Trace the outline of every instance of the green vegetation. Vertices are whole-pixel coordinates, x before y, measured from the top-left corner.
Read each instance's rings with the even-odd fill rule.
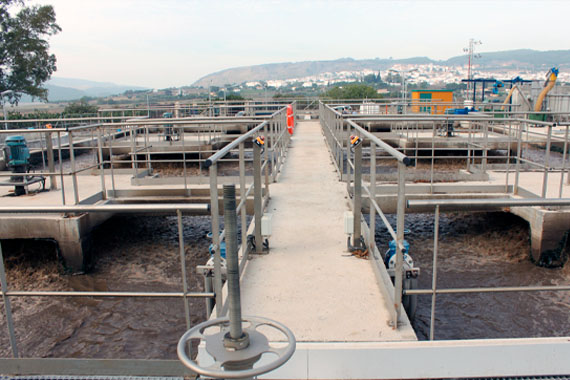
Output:
[[[64,114],[69,115],[80,115],[93,114],[97,114],[98,110],[98,106],[90,105],[83,99],[78,102],[74,102],[67,105],[64,110]]]
[[[40,6],[36,5],[28,7],[23,6],[25,0],[0,0],[0,91],[13,90],[9,101],[13,104],[18,102],[23,93],[36,97],[47,100],[47,90],[41,87],[43,83],[49,79],[51,75],[56,69],[56,57],[48,52],[49,44],[45,38],[57,33],[62,30],[56,23],[54,8],[48,5]],[[14,8],[20,6],[19,11],[14,15]]]
[[[382,98],[383,96],[377,93],[377,91],[372,87],[365,84],[356,83],[358,84],[351,84],[344,86],[337,86],[333,88],[328,90],[323,96],[327,98],[338,99],[365,99]]]

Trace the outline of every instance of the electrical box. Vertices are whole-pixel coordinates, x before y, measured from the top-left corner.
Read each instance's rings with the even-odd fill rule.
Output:
[[[263,237],[267,237],[271,236],[272,232],[272,214],[270,213],[266,213],[262,216],[261,221],[261,234]]]
[[[345,211],[344,215],[344,219],[345,233],[351,235],[349,234],[353,234],[354,230],[354,217],[353,212],[349,211]]]

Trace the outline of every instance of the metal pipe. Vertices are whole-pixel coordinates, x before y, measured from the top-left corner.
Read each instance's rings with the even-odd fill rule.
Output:
[[[9,338],[13,357],[17,359],[19,355],[18,352],[17,343],[15,333],[10,301],[8,297],[8,290],[2,249],[0,243],[0,282],[1,288],[2,298],[4,305],[6,317],[7,327],[9,334]]]
[[[517,152],[515,168],[515,181],[513,189],[513,192],[516,196],[518,193],[518,188],[520,172],[521,153],[522,145],[522,132],[523,124],[519,123],[518,127],[517,140]]]
[[[63,172],[62,154],[61,141],[61,133],[57,131],[58,147],[58,154],[60,174],[61,184],[62,204],[64,205],[66,204],[65,195],[65,190]]]
[[[256,127],[250,131],[242,135],[210,157],[203,163],[204,168],[207,168],[229,153],[233,149],[238,146],[240,142],[244,142],[252,137],[261,130],[267,125],[268,121],[264,121]],[[273,117],[286,109],[284,108],[274,113],[271,117]]]
[[[550,152],[551,146],[552,126],[550,125],[548,126],[547,141],[546,152],[544,164],[545,167],[544,170],[542,189],[542,198],[546,198],[547,191],[547,187],[549,166]]]
[[[354,180],[353,209],[354,224],[353,225],[353,240],[352,245],[355,247],[361,247],[361,226],[362,204],[362,144],[358,144],[354,149],[354,162],[355,166],[354,171]]]
[[[562,196],[564,179],[565,174],[567,174],[567,164],[566,160],[568,147],[568,137],[569,127],[570,126],[566,125],[565,132],[564,144],[563,153],[563,157],[562,161],[563,163],[563,167],[561,175],[560,185],[559,192],[559,198],[563,197]]]
[[[246,205],[247,197],[247,193],[245,177],[245,159],[244,144],[243,142],[239,144],[239,162],[240,184],[240,194],[241,200],[240,204],[241,208],[240,212],[241,218],[241,240],[242,252],[247,252],[246,245],[247,247],[247,224],[246,219],[247,215]]]
[[[78,187],[76,172],[75,159],[72,134],[70,131],[68,134],[69,147],[72,176],[72,183],[73,187],[74,199],[76,206],[79,202]]]
[[[105,183],[105,179],[104,162],[102,146],[102,138],[101,129],[97,128],[98,136],[98,145],[99,167],[100,172],[101,188],[102,198],[103,200],[107,199],[107,195]]]
[[[185,252],[183,231],[182,214],[181,210],[177,210],[178,238],[179,236],[179,250],[181,267],[181,271],[183,286],[183,292],[184,296],[183,298],[185,314],[186,326],[188,331],[191,327],[191,319],[187,296],[188,290],[188,286],[186,268]]]
[[[222,316],[223,297],[222,290],[221,256],[220,247],[219,225],[219,221],[217,177],[217,163],[209,167],[210,191],[210,206],[211,214],[212,236],[212,242],[214,249],[214,289],[216,296],[216,313],[218,318]]]
[[[405,198],[405,169],[406,165],[402,162],[398,162],[398,190],[397,213],[397,240],[396,251],[395,284],[394,307],[396,311],[396,316],[394,328],[397,329],[397,324],[399,320],[401,309],[403,285],[403,253],[401,248],[403,243],[404,235],[404,223],[406,199]]]
[[[369,252],[373,252],[375,247],[375,217],[376,217],[375,213],[376,209],[373,206],[373,202],[375,202],[376,186],[376,145],[371,143],[370,152],[370,181],[369,204],[369,226],[370,224],[369,233]]]
[[[184,292],[134,292],[92,291],[7,291],[5,296],[12,297],[117,297],[121,297],[167,298],[196,297],[194,298],[211,298],[215,297],[215,294],[211,292],[189,292],[185,294]]]
[[[435,207],[434,234],[434,247],[433,256],[432,279],[432,298],[430,320],[430,326],[429,339],[434,341],[435,317],[436,300],[437,280],[437,264],[438,252],[439,230],[439,225],[440,207],[439,205]]]
[[[465,209],[479,209],[486,206],[489,207],[521,207],[544,206],[570,206],[570,198],[552,198],[542,199],[544,198],[528,199],[498,198],[500,199],[442,199],[420,200],[407,200],[407,208],[422,207],[434,207],[438,205],[443,208],[448,207],[457,207]]]
[[[462,294],[485,293],[500,293],[523,292],[548,291],[570,291],[570,285],[564,285],[562,286],[531,286],[523,287],[525,286],[513,287],[497,287],[489,288],[485,287],[467,288],[449,288],[436,290],[436,294]],[[410,290],[405,290],[405,295],[428,295],[433,293],[432,289],[414,289]]]
[[[261,221],[263,209],[262,202],[263,201],[262,196],[261,169],[261,148],[257,144],[253,144],[254,157],[253,166],[254,188],[254,231],[256,247],[256,253],[261,253],[263,248],[261,230]]]
[[[363,136],[370,140],[384,150],[389,154],[400,162],[407,166],[411,164],[411,160],[405,155],[380,139],[357,124],[348,118],[347,123],[360,133],[362,137]]]
[[[206,204],[182,204],[141,204],[137,205],[131,204],[113,204],[91,205],[57,206],[34,206],[12,207],[8,206],[0,207],[0,214],[5,213],[26,213],[35,214],[68,213],[85,213],[90,212],[113,213],[139,213],[143,212],[150,213],[175,213],[178,209],[185,213],[207,213],[211,208]]]
[[[223,185],[224,222],[226,234],[226,252],[227,274],[227,283],[229,307],[229,330],[231,339],[238,339],[243,338],[239,274],[239,265],[237,251],[237,223],[236,206],[235,185]]]
[[[50,173],[54,173],[55,171],[54,153],[53,148],[52,132],[46,132],[46,144],[48,163],[48,169]],[[57,190],[56,174],[52,174],[50,177],[50,190]]]

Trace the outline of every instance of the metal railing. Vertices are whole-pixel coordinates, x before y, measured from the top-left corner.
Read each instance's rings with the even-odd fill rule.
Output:
[[[354,247],[362,247],[361,240],[366,240],[369,256],[373,261],[373,268],[379,282],[384,284],[380,288],[384,293],[387,308],[390,313],[390,324],[396,329],[402,314],[403,261],[404,220],[405,216],[405,189],[406,167],[412,163],[409,158],[357,124],[349,119],[344,122],[341,114],[322,102],[320,108],[321,125],[331,154],[341,178],[345,177],[347,181],[347,189],[352,195],[352,204],[354,227],[352,235]],[[397,225],[395,229],[391,225],[376,201],[376,163],[377,149],[387,153],[392,160],[397,161],[397,192],[398,196],[397,209]],[[394,282],[393,287],[384,265],[384,260],[375,244],[375,221],[376,211],[379,215],[396,244],[396,261]],[[366,144],[370,145],[370,181],[368,187],[363,182],[362,148]],[[362,215],[362,202],[363,190],[368,195],[370,212],[368,234],[362,235],[362,225],[366,224]],[[351,147],[351,135],[355,135],[362,139],[361,143]],[[346,177],[344,176],[345,158],[346,160]],[[353,191],[350,190],[353,183]]]
[[[186,269],[186,257],[183,233],[184,229],[182,215],[186,213],[207,213],[210,207],[206,204],[167,204],[151,205],[108,205],[37,207],[0,207],[0,214],[13,213],[54,214],[78,214],[86,212],[95,213],[116,213],[145,214],[154,213],[162,215],[174,214],[177,216],[179,252],[182,283],[182,291],[174,292],[150,292],[114,291],[34,291],[11,290],[7,282],[2,251],[0,243],[0,280],[2,300],[4,305],[4,313],[13,357],[17,360],[8,362],[11,366],[20,368],[25,373],[30,373],[17,365],[25,363],[25,367],[34,368],[32,361],[38,360],[34,358],[22,358],[18,346],[10,300],[17,297],[53,297],[142,298],[179,298],[183,300],[184,306],[184,317],[187,329],[191,328],[189,298],[205,298],[210,299],[216,295],[212,292],[190,292],[188,284],[189,279]],[[45,368],[50,368],[54,361],[60,364],[59,370],[67,371],[71,368],[82,371],[81,375],[94,374],[100,374],[106,369],[113,369],[115,374],[133,375],[133,365],[140,366],[141,374],[146,370],[153,373],[159,366],[165,373],[171,373],[191,375],[189,371],[173,360],[159,360],[149,361],[145,359],[126,360],[68,359],[63,362],[59,359],[44,359]]]
[[[391,323],[397,320],[402,294],[411,296],[424,293],[406,289],[402,284],[402,263],[400,258],[403,238],[406,190],[406,165],[417,166],[418,160],[430,160],[430,185],[428,193],[433,195],[436,181],[434,174],[437,167],[435,161],[456,158],[466,160],[466,166],[472,172],[488,173],[489,169],[486,161],[492,158],[485,153],[491,150],[489,134],[499,129],[507,145],[503,146],[508,152],[504,166],[498,169],[505,171],[505,184],[503,192],[507,195],[516,195],[522,192],[519,182],[529,167],[534,168],[543,172],[540,196],[526,191],[525,195],[532,198],[520,202],[531,202],[539,197],[549,205],[567,205],[569,201],[562,199],[564,175],[567,174],[568,125],[564,125],[564,137],[553,136],[553,130],[557,124],[520,119],[502,119],[500,123],[496,120],[485,117],[430,117],[410,115],[352,119],[350,115],[343,115],[327,105],[321,103],[320,112],[321,123],[330,153],[340,177],[347,182],[347,188],[353,198],[354,226],[353,236],[356,242],[361,235],[360,220],[365,227],[361,212],[363,193],[369,202],[369,227],[367,240],[370,257],[375,261],[380,273],[385,272],[382,258],[375,246],[375,216],[379,215],[393,240],[397,242],[397,253],[394,283],[394,294],[385,277],[378,277],[390,290],[388,295],[397,307],[387,303],[392,313]],[[391,192],[396,198],[397,227],[393,229],[377,201],[377,161],[379,152],[383,154],[379,158],[396,163],[397,185]],[[438,123],[444,125],[449,122],[469,123],[462,128],[460,133],[467,135],[466,156],[437,156],[435,140]],[[427,132],[429,144],[425,149],[417,146],[395,149],[363,127],[366,122],[380,122],[390,124],[391,132],[401,137],[416,136],[423,131]],[[524,145],[541,144],[545,147],[544,162],[540,163],[524,157],[522,153]],[[560,200],[546,199],[548,187],[548,175],[556,171],[561,173],[558,196]],[[558,143],[563,151],[561,164],[551,165],[550,156],[554,140]],[[368,185],[363,180],[363,169],[368,169],[363,163],[363,152],[365,148],[370,171]],[[350,135],[360,136],[364,142],[351,148]],[[545,125],[546,132],[539,132],[530,125]],[[463,206],[470,204],[477,205],[477,200],[465,200]],[[514,186],[509,183],[509,174],[514,174]],[[493,200],[479,200],[488,207]],[[512,156],[510,152],[514,145],[518,152]],[[428,155],[418,154],[423,149],[428,150]],[[477,149],[481,151],[479,156],[472,152]],[[514,206],[516,201],[510,200],[510,204]],[[436,220],[440,212],[436,209]],[[457,150],[456,146],[448,149]],[[408,201],[421,203],[425,201]],[[454,203],[449,199],[447,204]],[[552,289],[547,286],[544,290]],[[479,135],[478,141],[474,138]]]
[[[410,158],[416,170],[408,172],[409,176],[423,183],[429,183],[429,193],[434,193],[435,184],[442,179],[446,182],[452,181],[449,174],[437,173],[438,164],[452,162],[452,168],[463,169],[471,176],[460,177],[468,181],[472,178],[484,179],[492,171],[504,173],[504,193],[520,194],[521,177],[524,173],[541,171],[543,175],[540,189],[535,190],[536,195],[545,198],[549,193],[547,188],[554,186],[558,187],[558,197],[562,197],[564,181],[568,183],[568,158],[569,140],[567,131],[569,123],[544,122],[519,118],[507,118],[499,119],[483,115],[478,116],[470,115],[393,115],[363,116],[344,115],[329,108],[328,112],[321,112],[321,119],[329,128],[327,138],[331,147],[336,167],[344,181],[347,177],[346,157],[347,145],[340,137],[343,126],[348,118],[369,131],[389,127],[389,132],[384,136],[385,141],[396,146]],[[548,179],[554,173],[560,173],[560,180],[557,185]],[[554,149],[561,153],[562,156],[553,161]],[[378,157],[382,160],[391,160],[390,155]],[[429,173],[419,169],[426,167],[426,162],[429,166]],[[539,153],[529,156],[531,149]]]
[[[439,230],[440,210],[452,206],[456,208],[460,206],[464,210],[493,207],[511,208],[516,207],[528,207],[537,206],[541,207],[554,206],[570,206],[570,199],[487,199],[483,200],[463,199],[443,200],[445,199],[435,199],[431,200],[409,200],[406,205],[411,208],[418,207],[434,207],[434,231],[433,246],[432,269],[432,284],[430,289],[403,289],[404,295],[431,295],[430,327],[429,332],[429,339],[434,340],[435,328],[436,296],[440,294],[495,293],[529,292],[544,291],[570,291],[570,284],[566,285],[540,286],[505,286],[439,289],[437,285],[439,241]]]
[[[220,217],[218,199],[218,166],[223,158],[237,149],[239,160],[239,187],[240,201],[236,209],[236,213],[240,214],[241,225],[240,264],[240,271],[242,270],[249,254],[251,239],[248,244],[248,231],[252,228],[246,228],[246,204],[249,194],[253,191],[254,214],[252,223],[253,235],[253,245],[256,253],[261,253],[263,249],[263,238],[261,234],[261,220],[265,206],[269,199],[269,182],[274,182],[284,162],[285,156],[289,143],[290,136],[287,131],[286,116],[286,109],[284,107],[271,115],[269,119],[261,123],[250,131],[240,136],[203,162],[203,166],[209,170],[211,209],[212,239],[212,247],[214,254],[213,288],[216,294],[216,316],[223,315],[224,300],[222,290],[221,251],[221,243],[225,238],[225,230],[220,231]],[[251,143],[253,152],[253,184],[246,185],[245,166],[245,143]],[[261,146],[253,141],[260,136],[264,136],[263,152]]]

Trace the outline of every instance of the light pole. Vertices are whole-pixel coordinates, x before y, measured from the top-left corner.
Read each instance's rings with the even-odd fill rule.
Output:
[[[4,119],[5,123],[5,130],[9,129],[8,128],[7,121],[7,116],[5,108],[5,102],[4,97],[7,95],[13,95],[13,90],[8,90],[1,92],[0,95],[2,99],[2,103]]]
[[[404,105],[403,112],[405,115],[407,111],[407,89],[406,85],[407,77],[408,74],[413,72],[417,72],[419,70],[414,68],[415,69],[405,70],[389,69],[389,71],[397,73],[401,76],[402,84],[402,97]]]
[[[464,52],[467,53],[468,57],[468,78],[466,79],[470,80],[473,79],[472,71],[472,67],[474,58],[479,58],[482,56],[479,54],[474,54],[474,49],[475,45],[480,45],[482,44],[481,40],[477,41],[475,39],[471,38],[469,41],[469,45],[468,47],[463,49]],[[467,94],[469,94],[471,87],[472,82],[468,82],[467,90]]]

